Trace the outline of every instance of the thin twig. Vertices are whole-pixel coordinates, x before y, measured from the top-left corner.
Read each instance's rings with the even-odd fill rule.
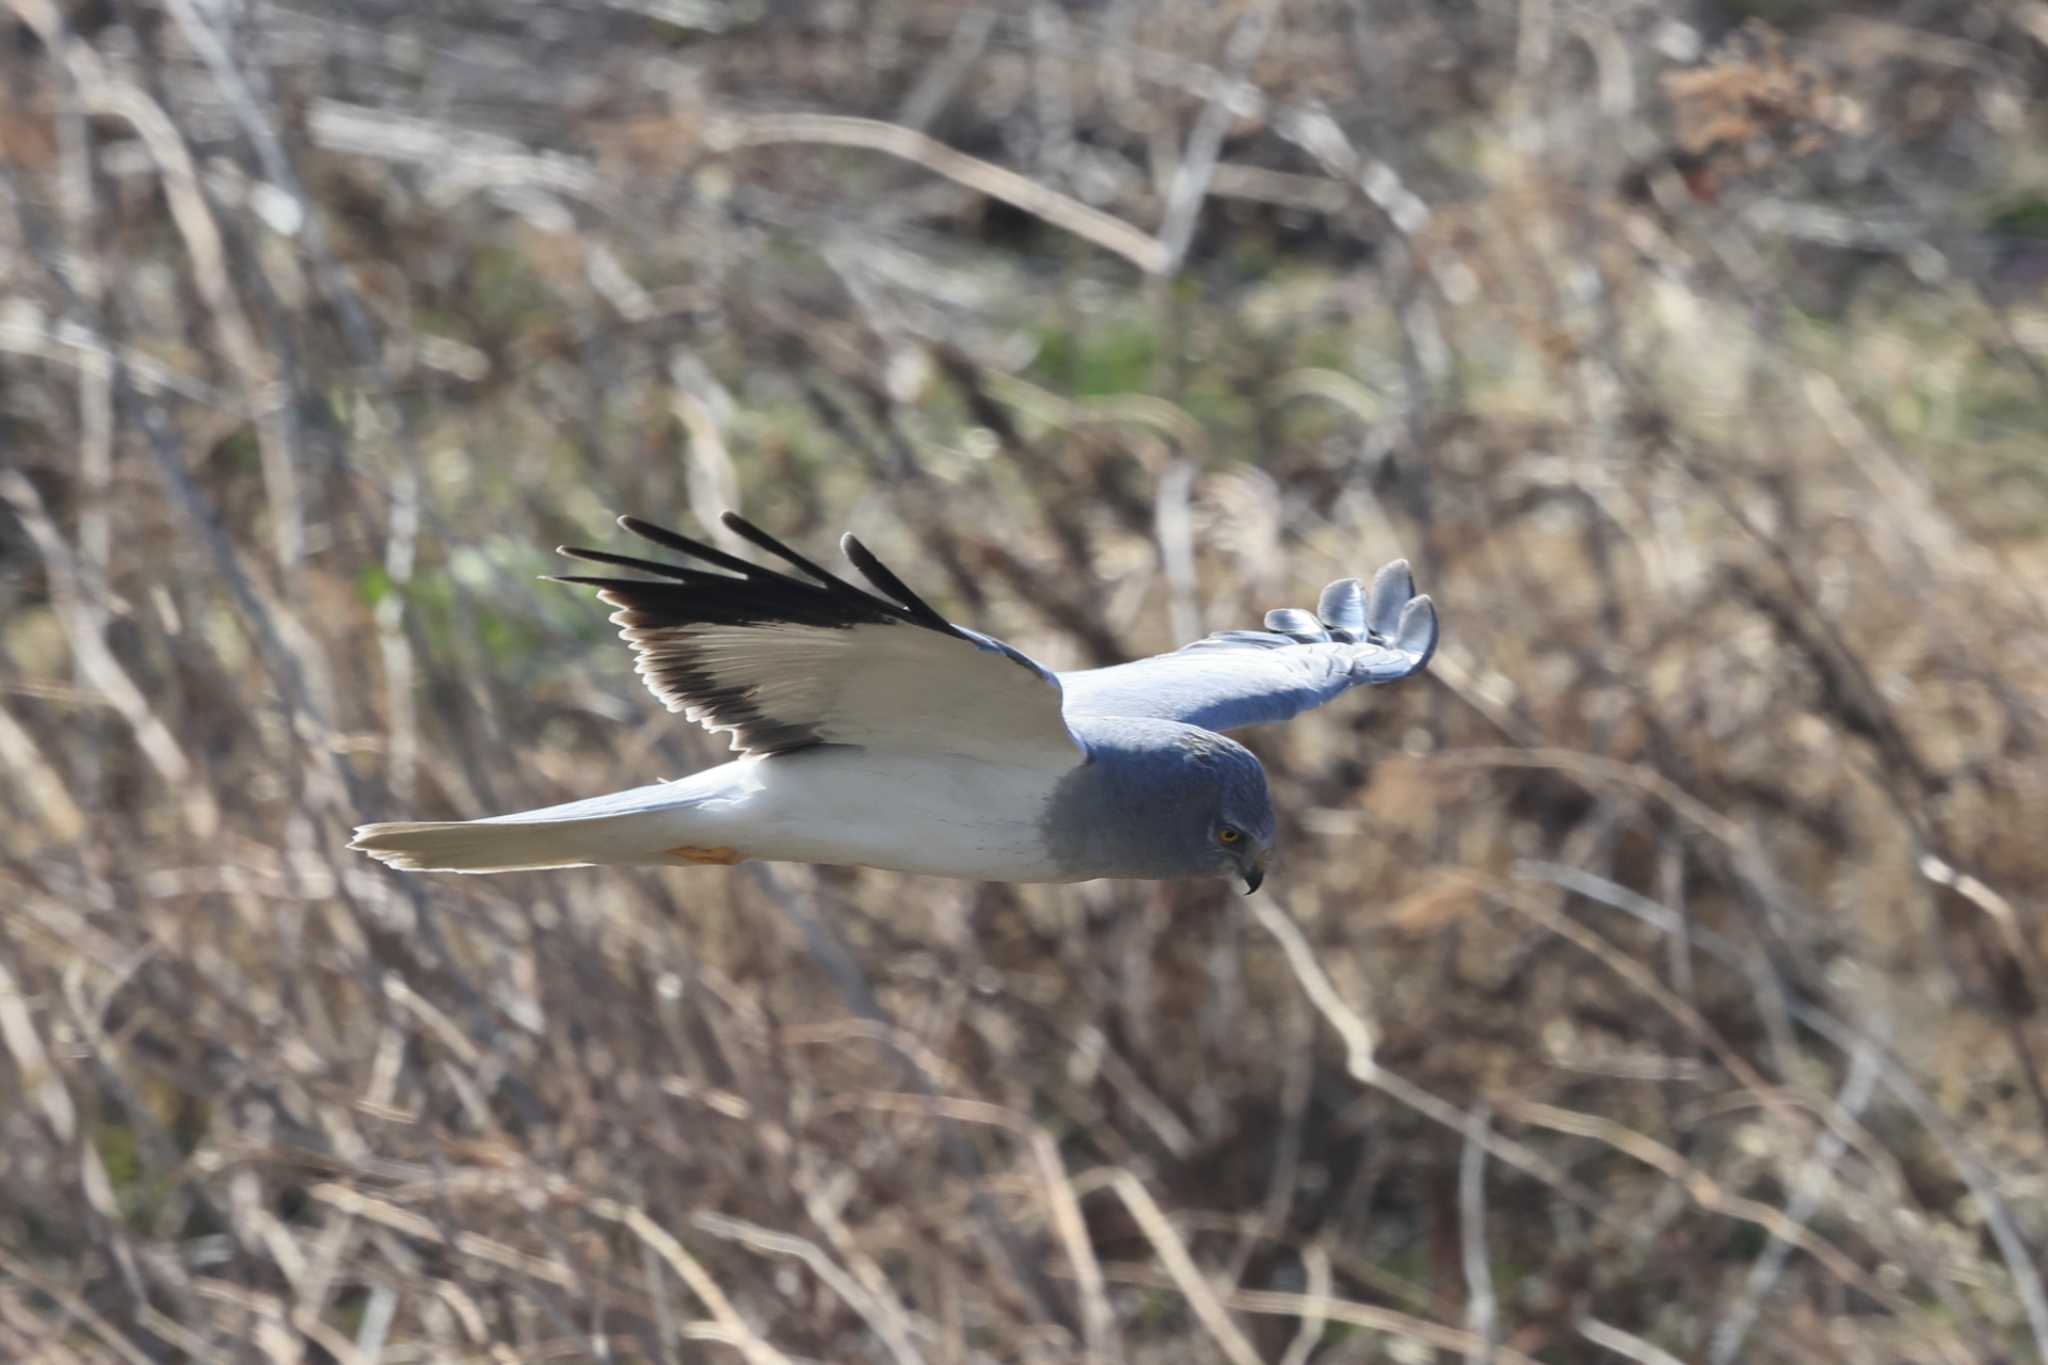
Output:
[[[1709,1348],[1709,1361],[1720,1365],[1737,1359],[1761,1305],[1788,1261],[1791,1244],[1776,1236],[1752,1265],[1739,1298],[1720,1314]],[[1813,1151],[1800,1172],[1784,1216],[1803,1228],[1817,1211],[1834,1177],[1835,1165],[1849,1146],[1846,1138],[1833,1128],[1817,1137]],[[1835,1100],[1837,1107],[1854,1117],[1868,1104],[1879,1074],[1874,1049],[1860,1048],[1852,1057],[1850,1072]]]
[[[1581,1315],[1574,1324],[1581,1335],[1594,1344],[1638,1362],[1642,1365],[1684,1365],[1680,1358],[1634,1335],[1590,1315]]]
[[[587,1207],[594,1216],[620,1224],[653,1250],[705,1305],[727,1341],[736,1346],[750,1365],[791,1365],[786,1356],[755,1333],[736,1310],[723,1290],[696,1258],[640,1208],[601,1198],[588,1201]]]
[[[742,1220],[707,1211],[692,1216],[692,1225],[711,1235],[734,1240],[757,1250],[801,1259],[836,1295],[866,1321],[900,1365],[921,1365],[923,1358],[910,1341],[909,1324],[869,1293],[812,1241]]]
[[[1330,1256],[1320,1244],[1312,1244],[1302,1252],[1306,1283],[1305,1298],[1311,1306],[1302,1313],[1295,1336],[1278,1365],[1306,1365],[1324,1336],[1328,1321],[1328,1305],[1332,1298],[1333,1279]]]
[[[1242,10],[1226,47],[1222,67],[1225,79],[1212,90],[1188,136],[1166,196],[1167,205],[1157,237],[1167,262],[1160,273],[1173,274],[1183,265],[1203,203],[1209,192],[1222,139],[1239,112],[1224,93],[1238,84],[1256,62],[1265,45],[1279,7],[1279,0],[1254,0]]]
[[[1459,1199],[1462,1260],[1468,1306],[1467,1326],[1481,1345],[1467,1357],[1476,1362],[1491,1362],[1498,1339],[1497,1306],[1487,1248],[1485,1205],[1485,1139],[1490,1122],[1490,1109],[1482,1103],[1471,1112],[1459,1169]]]
[[[707,125],[707,141],[719,152],[780,143],[841,146],[879,152],[906,160],[1028,213],[1127,260],[1149,274],[1164,274],[1172,267],[1171,255],[1159,241],[1124,221],[1002,167],[957,151],[915,129],[870,119],[824,114],[746,114],[717,114]]]
[[[1089,1352],[1104,1359],[1121,1358],[1122,1352],[1116,1338],[1116,1321],[1105,1291],[1103,1277],[1081,1211],[1075,1182],[1069,1177],[1057,1143],[1045,1129],[1017,1112],[983,1101],[934,1096],[870,1093],[856,1098],[861,1106],[911,1113],[923,1113],[1002,1128],[1024,1138],[1036,1166],[1051,1221],[1072,1266],[1082,1302],[1082,1319]]]
[[[1106,1188],[1115,1193],[1137,1223],[1165,1267],[1167,1279],[1182,1293],[1220,1351],[1235,1365],[1260,1365],[1259,1356],[1239,1327],[1229,1318],[1222,1300],[1194,1262],[1185,1245],[1156,1201],[1133,1174],[1120,1168],[1087,1172],[1075,1182],[1081,1188]]]
[[[177,799],[175,804],[196,839],[209,840],[220,825],[218,802],[168,724],[159,715],[148,694],[108,646],[100,630],[91,623],[98,617],[79,602],[83,589],[73,552],[58,530],[34,484],[16,469],[0,469],[0,501],[11,507],[42,559],[51,592],[75,662],[89,684],[105,696],[133,731],[139,748]]]
[[[1425,1344],[1436,1349],[1468,1354],[1482,1344],[1471,1333],[1390,1309],[1322,1295],[1305,1295],[1275,1291],[1232,1289],[1216,1295],[1219,1305],[1240,1312],[1305,1319],[1317,1314],[1331,1321]],[[1113,1281],[1159,1288],[1181,1288],[1172,1277],[1152,1267],[1114,1264],[1105,1267],[1105,1272]],[[1497,1365],[1539,1365],[1533,1357],[1503,1345],[1494,1352]]]
[[[1466,1116],[1457,1107],[1393,1071],[1380,1067],[1374,1057],[1376,1031],[1363,1013],[1347,1004],[1337,993],[1305,939],[1280,904],[1277,894],[1256,900],[1251,908],[1255,919],[1279,942],[1301,988],[1345,1044],[1347,1072],[1362,1084],[1379,1091],[1450,1130],[1464,1135],[1468,1129]],[[1479,1139],[1491,1155],[1566,1194],[1577,1206],[1605,1217],[1607,1211],[1599,1199],[1568,1176],[1565,1171],[1527,1145],[1488,1130]]]
[[[1907,1326],[1923,1327],[1923,1312],[1916,1304],[1883,1285],[1876,1276],[1865,1271],[1836,1243],[1811,1231],[1777,1208],[1731,1193],[1719,1181],[1666,1145],[1612,1120],[1539,1102],[1502,1097],[1501,1110],[1522,1122],[1597,1140],[1663,1173],[1701,1208],[1754,1224],[1811,1256],[1837,1280],[1883,1304]],[[1946,1351],[1955,1344],[1950,1338],[1934,1337],[1928,1342],[1962,1365],[1968,1357]]]

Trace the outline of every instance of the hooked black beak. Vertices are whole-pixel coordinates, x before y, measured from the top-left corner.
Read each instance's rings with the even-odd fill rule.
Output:
[[[1266,875],[1266,855],[1262,853],[1242,874],[1246,884],[1245,894],[1249,895],[1258,891],[1262,885]]]

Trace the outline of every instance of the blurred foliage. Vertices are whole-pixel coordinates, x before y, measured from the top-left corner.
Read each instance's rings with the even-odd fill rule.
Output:
[[[1268,3],[376,3],[15,0],[0,67],[0,1358],[42,1361],[788,1360],[871,1361],[2036,1361],[2048,1353],[2048,1093],[2042,1084],[2048,705],[2048,11],[2036,0],[1941,5]],[[723,751],[648,702],[596,605],[542,576],[558,543],[609,544],[622,511],[697,530],[728,504],[814,551],[850,526],[942,608],[1061,667],[1131,657],[1310,598],[1323,581],[1405,553],[1447,622],[1429,677],[1248,737],[1272,770],[1285,856],[1257,901],[1211,886],[1000,887],[787,866],[433,878],[390,875],[343,848],[358,820],[515,810],[691,771]]]

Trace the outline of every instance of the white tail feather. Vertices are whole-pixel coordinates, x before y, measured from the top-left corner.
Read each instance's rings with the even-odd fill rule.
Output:
[[[550,869],[606,864],[642,864],[680,861],[667,851],[688,842],[691,826],[702,822],[693,809],[704,797],[694,784],[655,785],[540,810],[464,822],[383,822],[358,826],[350,846],[398,870],[478,873]]]
[[[608,823],[600,820],[531,825],[476,822],[388,822],[358,826],[351,846],[396,869],[412,871],[496,872],[586,866],[598,861],[585,834],[589,827]]]

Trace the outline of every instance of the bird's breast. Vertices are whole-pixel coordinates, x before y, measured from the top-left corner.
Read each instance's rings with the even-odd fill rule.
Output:
[[[1059,789],[1061,774],[1040,769],[1012,767],[949,755],[882,754],[854,747],[826,746],[759,760],[759,790],[748,802],[747,819],[758,837],[748,856],[879,867],[902,871],[990,880],[1037,881],[1069,880],[1045,836],[1047,808]]]

